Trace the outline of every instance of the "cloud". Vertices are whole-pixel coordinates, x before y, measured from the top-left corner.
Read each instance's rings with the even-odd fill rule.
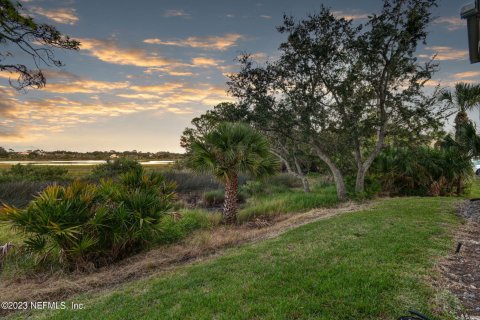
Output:
[[[457,73],[452,76],[456,79],[460,79],[477,78],[477,80],[480,76],[480,71],[467,71],[465,72]]]
[[[98,93],[121,89],[127,88],[130,84],[127,82],[110,82],[90,80],[83,79],[65,83],[49,83],[43,88],[40,90],[56,93],[65,93],[69,94],[74,93]]]
[[[336,11],[332,11],[332,13],[335,17],[339,18],[343,18],[348,20],[361,19],[367,19],[369,14],[360,12],[361,11],[355,10],[348,12],[338,10]]]
[[[31,10],[34,15],[39,15],[47,18],[58,23],[73,25],[75,24],[80,20],[76,14],[76,10],[72,8],[45,9],[40,7],[32,7]]]
[[[169,40],[164,41],[157,38],[145,39],[143,43],[175,46],[184,47],[188,47],[205,49],[216,50],[225,50],[233,46],[236,46],[237,41],[244,38],[241,34],[227,34],[223,36],[189,37],[185,39]]]
[[[221,60],[216,60],[212,58],[204,57],[197,57],[192,59],[192,65],[195,67],[216,67],[224,61]]]
[[[468,58],[468,52],[465,50],[461,50],[450,47],[442,46],[434,46],[432,47],[425,47],[425,50],[433,52],[430,54],[420,54],[419,57],[429,59],[433,57],[433,55],[436,55],[436,60],[442,61],[443,60],[464,60]]]
[[[81,50],[98,59],[105,62],[122,65],[129,65],[141,67],[158,67],[176,65],[182,65],[177,61],[159,56],[154,53],[150,53],[144,50],[136,48],[121,48],[115,41],[109,40],[87,39],[78,39],[81,43]]]
[[[187,13],[182,9],[180,10],[166,10],[164,14],[165,17],[179,17],[187,19],[189,19],[191,18],[191,14]]]
[[[440,17],[436,19],[435,19],[433,23],[441,25],[446,27],[449,31],[453,31],[461,29],[465,27],[466,23],[461,19],[457,17]]]

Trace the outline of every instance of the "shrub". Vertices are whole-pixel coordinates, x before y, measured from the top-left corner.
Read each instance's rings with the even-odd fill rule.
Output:
[[[25,165],[17,164],[12,166],[7,170],[2,172],[0,179],[0,181],[6,182],[15,181],[63,181],[70,180],[67,169],[63,167],[57,166],[37,166],[29,164]]]
[[[76,181],[67,186],[49,186],[24,209],[5,206],[0,213],[0,221],[6,222],[19,231],[24,232],[26,237],[25,244],[32,251],[45,255],[53,254],[71,266],[80,268],[92,263],[98,266],[119,259],[136,252],[155,239],[159,232],[161,219],[171,207],[174,186],[157,173],[146,174],[141,167],[121,176],[119,182],[115,183],[111,180],[104,180],[98,185]]]
[[[122,174],[129,172],[133,170],[139,170],[142,166],[138,161],[126,158],[119,158],[112,160],[109,159],[105,164],[101,164],[94,167],[91,174],[91,178],[94,180],[97,180],[109,178],[116,178]]]
[[[472,166],[470,160],[457,151],[449,149],[437,149],[424,146],[413,148],[395,148],[391,147],[384,150],[375,161],[370,171],[373,176],[378,178],[381,184],[383,191],[390,194],[403,195],[448,195],[463,190],[463,185],[459,186],[459,182],[464,181],[473,174]]]

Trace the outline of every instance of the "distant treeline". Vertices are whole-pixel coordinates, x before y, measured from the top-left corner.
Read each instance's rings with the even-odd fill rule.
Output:
[[[17,160],[105,160],[120,157],[124,157],[139,160],[175,160],[183,158],[183,154],[165,151],[153,152],[144,152],[135,150],[129,151],[117,151],[113,150],[107,151],[80,152],[59,150],[55,151],[33,150],[18,152],[12,149],[6,149],[0,146],[0,159]]]

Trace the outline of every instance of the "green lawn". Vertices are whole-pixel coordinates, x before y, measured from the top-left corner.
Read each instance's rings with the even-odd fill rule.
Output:
[[[158,277],[134,282],[109,291],[74,297],[73,302],[85,304],[85,309],[80,311],[41,312],[33,313],[33,318],[72,319],[336,319],[395,319],[411,307],[431,315],[435,293],[428,283],[428,277],[436,260],[453,249],[451,234],[460,221],[453,213],[454,198],[395,198],[381,201],[372,209],[340,216],[306,225],[290,231],[274,239],[231,249],[223,256],[189,266],[178,267]],[[18,314],[17,318],[24,318],[26,314]]]

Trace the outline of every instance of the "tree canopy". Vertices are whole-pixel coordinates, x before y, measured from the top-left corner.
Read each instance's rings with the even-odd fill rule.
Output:
[[[239,103],[248,106],[253,119],[258,123],[258,128],[270,132],[281,140],[293,140],[289,145],[296,147],[305,144],[328,166],[335,179],[339,198],[346,198],[346,191],[342,170],[343,163],[352,161],[356,168],[356,192],[363,192],[365,175],[388,139],[407,134],[418,136],[426,135],[441,128],[442,110],[437,108],[435,95],[426,95],[423,88],[437,69],[437,65],[433,60],[421,61],[415,54],[419,45],[426,42],[427,28],[432,20],[432,10],[436,5],[436,0],[384,0],[380,13],[371,15],[365,24],[354,24],[352,20],[336,17],[328,8],[322,7],[320,11],[298,21],[291,16],[284,16],[283,24],[277,28],[279,32],[286,35],[287,40],[279,45],[279,59],[261,65],[257,64],[247,55],[240,57],[241,71],[232,75],[229,84],[231,93],[239,99]]]
[[[60,67],[64,64],[55,58],[54,50],[58,48],[72,50],[78,50],[80,43],[61,33],[52,25],[36,23],[33,19],[22,12],[22,7],[20,3],[7,0],[0,0],[0,45],[5,49],[0,52],[0,71],[6,71],[18,77],[14,82],[10,81],[11,85],[17,89],[21,89],[27,87],[33,87],[37,88],[45,86],[46,80],[41,68],[42,65]],[[12,47],[25,54],[33,60],[30,66],[26,64],[11,61],[14,57],[14,52],[7,50]]]

